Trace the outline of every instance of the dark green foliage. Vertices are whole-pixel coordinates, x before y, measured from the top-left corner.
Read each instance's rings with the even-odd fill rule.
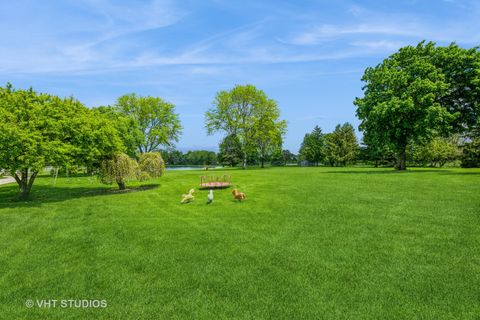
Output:
[[[373,141],[383,141],[397,153],[397,169],[406,169],[406,151],[409,144],[424,144],[439,134],[446,135],[451,132],[461,132],[478,122],[479,116],[480,54],[477,48],[466,50],[453,44],[448,47],[436,47],[433,42],[426,43],[422,42],[415,47],[409,46],[402,48],[374,68],[367,68],[361,80],[365,82],[363,98],[357,98],[354,103],[357,107],[357,115],[362,122],[359,128]]]
[[[461,166],[465,168],[467,168],[480,167],[480,138],[476,137],[471,140],[472,141],[466,142],[463,146],[463,152],[461,160]]]
[[[297,161],[297,156],[289,151],[290,150],[283,150],[277,149],[274,153],[272,157],[272,160],[271,164],[275,166],[285,166],[290,163],[296,163]]]
[[[212,151],[202,150],[197,150],[193,151],[188,151],[184,156],[185,160],[185,164],[190,165],[213,165],[217,164],[217,157],[216,153]]]
[[[348,164],[355,162],[359,151],[359,147],[353,126],[348,123],[342,125],[338,124],[333,132],[325,135],[325,145],[324,152],[326,160],[331,166],[345,166]]]
[[[242,162],[244,154],[243,155],[242,146],[237,136],[235,135],[227,135],[222,141],[219,146],[220,151],[218,155],[218,161],[224,165],[232,166],[233,167]]]
[[[185,156],[181,151],[171,148],[167,148],[169,149],[162,150],[160,151],[167,165],[182,165],[186,164]]]
[[[315,126],[311,133],[307,133],[304,137],[302,144],[299,151],[299,155],[302,160],[306,160],[314,165],[318,166],[320,162],[324,159],[324,148],[325,144],[324,140],[324,136],[319,126]]]

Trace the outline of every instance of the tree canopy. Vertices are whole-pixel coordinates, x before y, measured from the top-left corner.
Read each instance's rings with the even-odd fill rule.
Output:
[[[349,163],[355,161],[359,151],[359,147],[358,143],[353,126],[347,122],[342,125],[338,124],[333,132],[325,135],[325,156],[327,160],[331,165],[336,166],[345,166]]]
[[[324,156],[324,135],[321,130],[319,126],[315,126],[311,133],[305,134],[304,138],[299,151],[299,154],[301,157],[303,159],[318,166],[321,161],[323,160]]]
[[[39,94],[32,90],[15,90],[8,84],[6,88],[0,88],[0,167],[6,169],[15,179],[19,185],[21,198],[27,198],[38,173],[46,166],[73,166],[77,165],[92,166],[99,163],[103,159],[124,149],[117,131],[110,120],[102,116],[94,116],[92,111],[73,98],[61,98],[46,94]]]
[[[437,136],[466,130],[479,122],[479,114],[480,56],[477,48],[467,50],[452,44],[447,47],[436,47],[434,43],[421,42],[416,46],[405,46],[373,68],[367,68],[361,80],[365,82],[363,98],[357,98],[354,103],[357,107],[357,116],[361,121],[360,130],[364,131],[371,141],[385,141],[397,154],[397,169],[406,170],[406,150],[409,143],[425,143]]]
[[[134,119],[138,126],[132,127],[130,134],[135,137],[137,135],[136,130],[140,130],[140,138],[137,146],[139,153],[144,153],[158,150],[160,146],[172,146],[174,142],[178,142],[182,127],[180,122],[179,115],[175,113],[175,106],[167,102],[158,97],[144,96],[138,96],[132,93],[119,97],[115,106],[118,111],[125,115]]]
[[[248,155],[252,151],[248,149],[257,148],[256,142],[261,142],[263,151],[268,152],[270,146],[279,143],[277,137],[282,137],[283,133],[286,129],[286,122],[279,119],[280,113],[276,101],[269,99],[263,91],[258,89],[252,85],[238,85],[229,91],[219,91],[214,99],[213,106],[205,113],[207,133],[211,134],[215,132],[223,132],[226,136],[233,135],[237,137],[241,145],[243,156],[243,167],[246,168]],[[256,149],[253,153],[259,152]],[[261,126],[262,122],[265,126]]]

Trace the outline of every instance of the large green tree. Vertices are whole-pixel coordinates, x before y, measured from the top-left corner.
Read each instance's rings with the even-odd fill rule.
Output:
[[[138,127],[132,127],[132,131],[140,130],[140,140],[137,146],[139,152],[144,153],[156,150],[161,146],[172,146],[174,142],[177,142],[181,133],[182,127],[179,119],[179,115],[175,113],[175,106],[158,97],[144,96],[138,96],[134,93],[119,97],[115,105],[118,111],[131,118],[138,124]],[[131,135],[135,136],[137,132],[132,132]]]
[[[355,161],[359,151],[359,145],[355,133],[354,129],[352,125],[348,123],[344,123],[343,125],[338,124],[333,132],[325,136],[325,156],[327,160],[331,165],[338,166],[344,166]]]
[[[0,167],[6,169],[15,179],[19,186],[20,197],[24,199],[28,197],[38,173],[47,165],[59,167],[82,165],[87,166],[95,166],[103,159],[122,150],[123,146],[111,121],[104,116],[95,116],[92,111],[73,98],[64,99],[46,94],[39,94],[32,90],[15,90],[9,85],[5,88],[0,88]]]
[[[299,153],[300,157],[305,160],[318,166],[319,163],[323,160],[324,156],[324,136],[319,126],[315,126],[311,133],[305,134],[303,141],[300,148]]]
[[[233,135],[237,137],[242,148],[243,158],[243,167],[246,168],[248,155],[255,144],[254,139],[262,135],[259,124],[260,121],[272,123],[275,128],[273,131],[282,132],[282,128],[285,127],[285,123],[279,119],[279,110],[276,101],[269,99],[263,91],[258,89],[252,85],[238,85],[229,91],[222,91],[218,92],[214,100],[213,105],[206,113],[206,126],[208,135],[217,132],[224,132],[226,136]]]
[[[354,103],[357,107],[357,116],[361,121],[360,130],[365,131],[373,141],[386,141],[393,148],[397,155],[397,169],[406,170],[406,153],[407,147],[410,143],[428,141],[440,132],[448,132],[451,128],[451,123],[457,118],[446,107],[442,106],[441,99],[448,94],[449,86],[443,73],[433,62],[436,49],[433,43],[426,44],[422,42],[415,47],[409,46],[402,48],[374,68],[367,68],[361,80],[365,82],[363,98],[357,98]]]

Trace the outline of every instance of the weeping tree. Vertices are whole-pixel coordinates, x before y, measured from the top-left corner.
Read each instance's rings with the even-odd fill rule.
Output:
[[[158,152],[153,152],[149,153],[145,153],[140,155],[138,163],[141,174],[140,180],[146,180],[150,178],[154,178],[161,177],[165,172],[165,163],[160,153]]]
[[[107,184],[117,183],[120,190],[126,190],[126,183],[131,180],[135,180],[139,174],[139,167],[137,161],[129,157],[127,154],[122,153],[114,155],[111,159],[107,159],[101,162],[99,173],[100,179],[102,183]]]
[[[140,155],[138,161],[130,157],[124,153],[117,154],[112,157],[101,162],[99,172],[100,181],[105,184],[109,184],[116,183],[121,191],[127,188],[127,182],[134,180],[144,181],[153,178],[161,177],[165,171],[165,163],[159,152],[152,152],[150,153],[145,153]]]

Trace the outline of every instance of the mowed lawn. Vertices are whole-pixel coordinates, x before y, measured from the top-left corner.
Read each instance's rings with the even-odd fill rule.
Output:
[[[170,171],[162,178],[142,184],[132,183],[135,191],[123,193],[112,192],[116,188],[102,185],[96,179],[87,177],[59,178],[54,188],[52,177],[42,177],[35,183],[31,202],[13,202],[16,185],[0,185],[0,319],[361,319],[478,319],[480,315],[480,169],[411,169],[406,172],[396,172],[389,168],[269,168],[243,170],[211,171],[207,174],[231,174],[234,185],[247,194],[247,201],[240,203],[233,201],[229,189],[215,192],[214,204],[206,205],[207,193],[196,188],[202,171]],[[26,299],[105,299],[109,304],[105,309],[26,308]],[[180,205],[181,194],[196,187],[195,203]]]

